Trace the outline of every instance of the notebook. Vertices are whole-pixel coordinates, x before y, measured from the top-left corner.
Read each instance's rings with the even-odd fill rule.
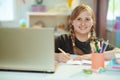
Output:
[[[52,28],[39,28],[41,29],[31,28],[0,28],[0,70],[4,70],[21,71],[31,71],[48,72],[53,73],[55,71],[54,60],[54,33]]]
[[[106,67],[107,70],[116,71],[120,71],[120,64],[116,63],[116,61],[114,57],[112,60],[111,59],[109,63]]]

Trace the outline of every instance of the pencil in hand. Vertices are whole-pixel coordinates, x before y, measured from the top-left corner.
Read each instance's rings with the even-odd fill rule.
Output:
[[[61,58],[63,62],[65,62],[71,59],[69,55],[64,51],[60,48],[57,49],[65,56],[61,56],[63,57]]]
[[[69,55],[67,55],[67,53],[60,48],[57,49],[59,50],[65,55],[69,57]]]
[[[67,55],[65,54],[67,53],[60,48],[57,49],[60,50],[63,54]]]

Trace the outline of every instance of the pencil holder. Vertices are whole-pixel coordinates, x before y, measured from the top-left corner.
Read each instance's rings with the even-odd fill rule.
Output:
[[[98,70],[100,68],[104,68],[104,53],[92,53],[92,69],[94,70]]]

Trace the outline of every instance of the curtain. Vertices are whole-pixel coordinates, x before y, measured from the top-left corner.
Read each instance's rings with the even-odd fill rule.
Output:
[[[96,33],[97,37],[102,38],[106,40],[106,33],[107,21],[107,17],[108,5],[108,1],[110,0],[94,0],[94,9],[96,17]]]

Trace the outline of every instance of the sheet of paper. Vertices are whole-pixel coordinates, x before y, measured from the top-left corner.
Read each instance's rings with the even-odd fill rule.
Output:
[[[76,57],[80,55],[71,55],[71,59],[65,63],[70,64],[76,65],[87,64],[87,65],[90,64],[91,66],[91,61],[89,60],[72,60]]]
[[[75,64],[80,65],[82,64],[81,61],[75,61],[72,59],[68,61],[65,63],[70,64],[74,64],[77,65]]]
[[[66,62],[66,64],[77,65],[91,65],[92,63],[92,61],[90,60],[84,60],[86,59],[82,60],[73,60],[74,58],[78,56],[79,55],[71,55],[72,59],[70,59],[70,60]],[[105,65],[107,65],[109,62],[110,61],[105,61]]]
[[[66,62],[68,64],[72,64],[79,65],[84,64],[91,65],[91,61],[89,60],[74,60],[72,59]]]

